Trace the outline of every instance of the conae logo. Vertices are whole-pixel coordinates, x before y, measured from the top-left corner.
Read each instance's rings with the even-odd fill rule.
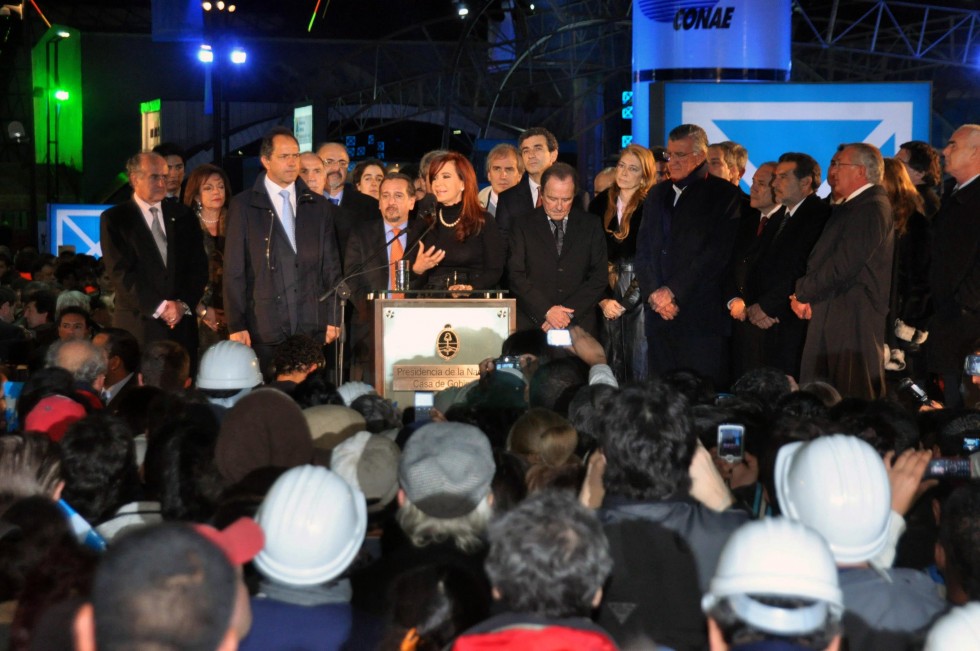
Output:
[[[665,23],[672,23],[674,30],[711,29],[730,29],[735,7],[717,7],[718,0],[639,0],[638,4],[643,15],[653,21]]]

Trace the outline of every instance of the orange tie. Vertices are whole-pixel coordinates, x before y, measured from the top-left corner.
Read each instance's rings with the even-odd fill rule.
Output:
[[[392,230],[395,239],[391,242],[391,250],[389,259],[390,265],[389,267],[390,273],[389,283],[392,290],[396,288],[396,262],[403,258],[404,250],[399,238],[401,230],[395,226]],[[401,293],[394,293],[389,296],[394,299],[403,299],[405,296]]]

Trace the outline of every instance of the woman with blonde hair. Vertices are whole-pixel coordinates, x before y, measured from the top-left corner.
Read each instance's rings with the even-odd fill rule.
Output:
[[[507,450],[525,460],[530,465],[524,479],[529,493],[549,487],[567,489],[577,493],[584,477],[584,468],[575,452],[578,442],[577,432],[566,419],[548,409],[532,408],[513,424],[507,440]]]
[[[882,183],[891,204],[896,234],[889,319],[886,340],[889,348],[885,361],[887,370],[904,371],[913,378],[922,379],[922,369],[915,368],[919,355],[919,345],[925,341],[930,308],[929,274],[931,241],[929,222],[924,214],[925,208],[923,197],[912,182],[904,164],[896,158],[885,158]]]
[[[600,334],[608,362],[620,382],[642,381],[647,376],[647,357],[643,303],[633,265],[642,212],[642,205],[651,186],[655,184],[658,177],[658,163],[652,151],[632,143],[620,152],[614,185],[596,197],[590,205],[589,210],[602,218],[606,234],[609,274],[609,287],[599,305],[604,317]]]

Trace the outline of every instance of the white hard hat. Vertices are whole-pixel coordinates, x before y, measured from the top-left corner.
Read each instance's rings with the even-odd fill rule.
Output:
[[[843,601],[835,563],[827,544],[817,533],[800,523],[784,518],[768,518],[743,525],[733,534],[724,547],[708,591],[702,599],[702,609],[707,613],[720,602],[726,600],[739,619],[762,631],[785,636],[810,634],[825,625],[829,614],[838,621],[843,613]],[[757,597],[781,597],[814,601],[813,605],[797,608],[785,608],[762,603]]]
[[[198,388],[219,390],[251,388],[262,384],[263,380],[256,354],[251,348],[238,342],[228,340],[217,342],[205,351],[198,370],[196,384]]]
[[[889,479],[882,459],[870,445],[854,436],[836,434],[822,437],[805,443],[793,443],[783,446],[778,453],[775,468],[775,485],[778,502],[785,516],[800,521],[817,531],[827,542],[838,564],[858,564],[877,557],[888,544],[891,503]]]
[[[980,602],[971,602],[963,606],[953,609],[947,614],[938,620],[929,632],[923,651],[941,651],[973,649],[980,649]]]
[[[267,543],[254,562],[264,576],[279,583],[297,586],[315,585],[327,582],[341,575],[354,559],[363,544],[367,524],[365,497],[336,474],[322,467],[306,465],[290,469],[275,482],[257,512],[256,519],[264,531]]]

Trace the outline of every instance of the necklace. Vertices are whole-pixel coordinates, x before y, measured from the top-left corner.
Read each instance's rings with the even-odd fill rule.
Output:
[[[453,228],[457,225],[461,218],[461,216],[451,223],[447,223],[443,216],[442,210],[440,207],[439,212],[439,220],[442,225],[447,228]]]
[[[194,211],[199,220],[203,223],[209,225],[217,224],[220,219],[220,212],[219,216],[209,220],[204,217],[203,212],[203,207],[201,203],[197,201],[195,201]]]

